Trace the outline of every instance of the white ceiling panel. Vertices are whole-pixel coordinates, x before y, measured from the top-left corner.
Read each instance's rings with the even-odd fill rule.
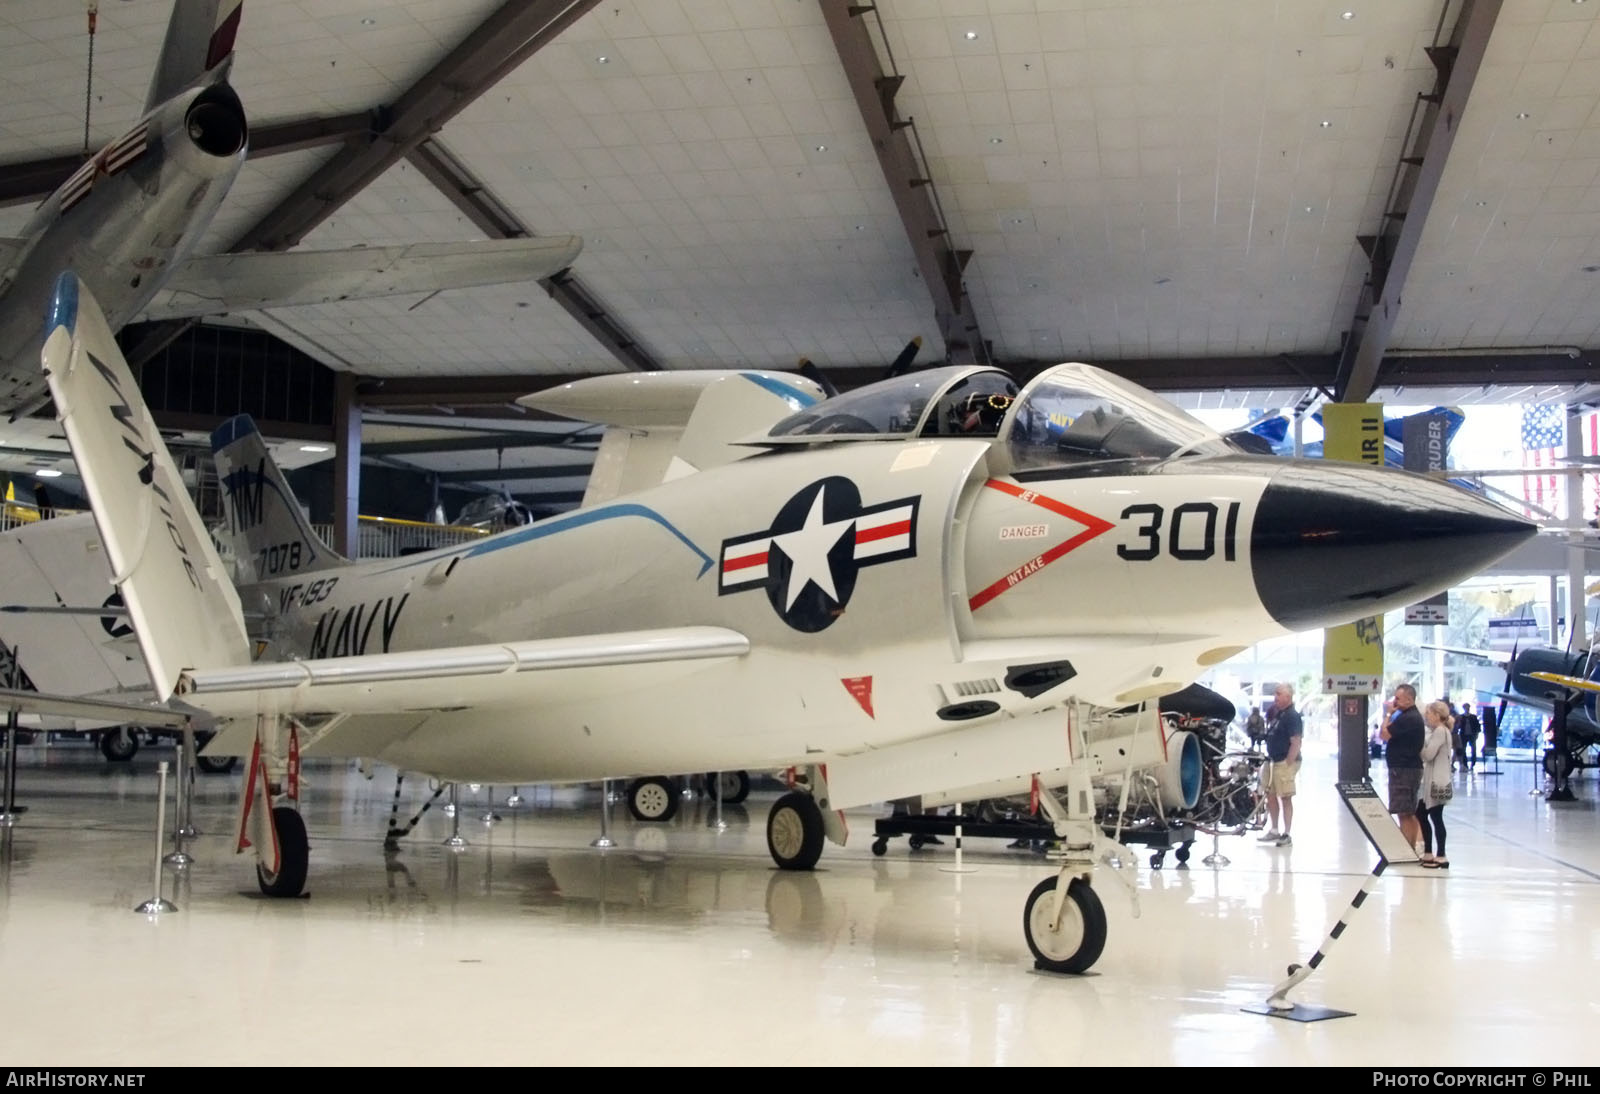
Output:
[[[1392,340],[1399,347],[1442,350],[1543,345],[1592,347],[1600,334],[1600,98],[1600,4],[1577,4],[1567,0],[1506,0],[1461,126],[1404,293],[1404,308]]]
[[[925,361],[943,357],[925,290],[818,7],[810,3],[740,3],[601,5],[446,127],[441,140],[476,171],[489,187],[538,232],[578,232],[587,243],[573,270],[659,362],[671,367],[746,365],[789,367],[803,354],[822,364],[867,364],[891,359],[914,333],[923,335]]]
[[[883,8],[890,44],[907,78],[900,111],[916,119],[958,241],[976,251],[967,275],[984,332],[1001,358],[1036,358],[1045,346],[1092,359],[1332,351],[1349,321],[1363,272],[1354,236],[1374,230],[1406,120],[1403,105],[1433,82],[1433,69],[1421,50],[1439,16],[1434,0],[1284,4],[1269,0],[1220,0],[1182,4],[1146,1],[1004,12],[995,5],[969,5],[961,11],[900,3]]]

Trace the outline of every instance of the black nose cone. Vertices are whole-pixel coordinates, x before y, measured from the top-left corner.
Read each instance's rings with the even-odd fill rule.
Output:
[[[1409,604],[1441,591],[1479,572],[1536,533],[1536,526],[1467,491],[1426,477],[1382,468],[1299,460],[1277,472],[1265,491],[1256,514],[1251,539],[1254,582],[1263,605],[1282,626],[1297,631],[1339,624]]]

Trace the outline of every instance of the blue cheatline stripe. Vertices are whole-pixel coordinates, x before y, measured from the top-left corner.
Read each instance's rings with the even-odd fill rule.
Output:
[[[57,327],[66,327],[70,335],[75,333],[79,303],[79,280],[72,271],[64,271],[57,279],[56,286],[46,312],[45,338]]]
[[[702,563],[696,578],[703,576],[713,566],[713,560],[668,520],[650,508],[636,503],[622,503],[579,512],[567,517],[554,519],[500,534],[457,553],[459,557],[470,558],[526,543],[578,527],[608,520],[630,517],[644,518],[663,527],[688,548]],[[436,562],[437,556],[378,571],[386,574],[417,565]]]
[[[784,399],[797,404],[796,409],[802,409],[815,404],[819,401],[812,395],[773,378],[753,373],[740,373],[742,377]]]

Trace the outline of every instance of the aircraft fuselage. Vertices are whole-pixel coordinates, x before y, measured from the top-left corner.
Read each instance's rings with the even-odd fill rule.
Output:
[[[1374,576],[1372,566],[1330,550],[1321,581],[1287,590],[1260,585],[1320,517],[1294,485],[1298,465],[1270,457],[1227,457],[1148,463],[1114,461],[1013,475],[989,470],[1002,447],[987,440],[948,439],[895,444],[847,443],[761,455],[460,547],[296,576],[300,564],[287,549],[275,565],[283,574],[240,591],[245,609],[266,616],[267,658],[333,658],[662,627],[719,626],[749,636],[751,652],[742,658],[580,671],[548,705],[454,710],[448,682],[397,738],[389,715],[369,742],[354,721],[340,730],[337,754],[374,756],[403,768],[483,781],[524,782],[738,767],[769,768],[873,749],[920,736],[1039,713],[1071,699],[1113,708],[1179,689],[1212,665],[1264,638],[1318,625],[1316,612],[1347,615],[1352,596],[1381,609],[1433,574]],[[1405,487],[1451,501],[1460,492],[1405,475]],[[1382,525],[1381,502],[1344,497]],[[1373,473],[1363,468],[1347,489],[1365,490]]]
[[[168,270],[188,256],[204,233],[245,159],[247,134],[244,113],[236,95],[225,83],[191,90],[159,106],[89,160],[35,211],[23,234],[26,245],[0,273],[0,411],[25,412],[49,396],[38,364],[46,311],[61,270],[72,269],[91,287],[114,331],[139,314],[161,288]]]

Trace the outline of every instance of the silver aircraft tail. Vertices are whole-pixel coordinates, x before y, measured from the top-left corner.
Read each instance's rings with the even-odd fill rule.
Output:
[[[312,529],[284,476],[274,462],[251,417],[242,414],[224,423],[212,434],[212,447],[223,495],[226,523],[216,534],[232,549],[240,581],[250,583],[346,565],[349,561],[332,550]]]
[[[175,0],[161,53],[149,90],[145,107],[147,112],[170,99],[231,58],[240,18],[243,0]]]

